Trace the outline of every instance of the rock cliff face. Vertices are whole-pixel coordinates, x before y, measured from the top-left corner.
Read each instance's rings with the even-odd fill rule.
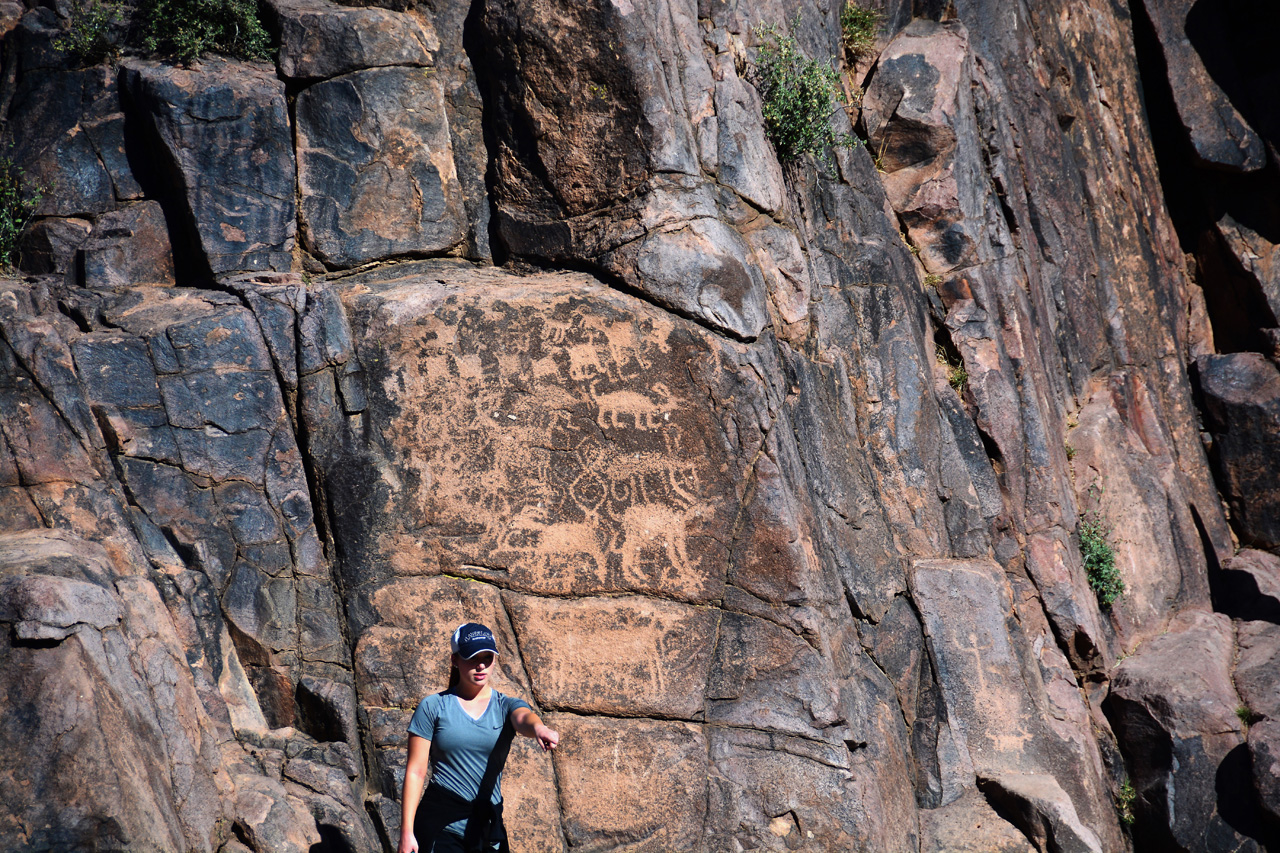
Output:
[[[471,618],[496,629],[502,689],[528,697],[564,740],[551,758],[517,743],[504,782],[514,849],[529,851],[1260,851],[1280,848],[1280,315],[1274,68],[1229,46],[1266,30],[1237,9],[1189,3],[889,1],[874,52],[845,57],[837,3],[786,0],[268,1],[275,64],[209,57],[187,68],[135,56],[86,69],[56,48],[70,5],[3,2],[3,149],[48,191],[21,240],[20,272],[0,284],[0,849],[13,850],[379,851],[396,845],[406,723],[417,701],[446,682],[448,631]],[[782,24],[807,55],[835,62],[854,103],[829,121],[866,142],[784,166],[767,140],[753,71],[760,24]],[[1082,553],[1113,553],[1125,592],[1100,605]]]

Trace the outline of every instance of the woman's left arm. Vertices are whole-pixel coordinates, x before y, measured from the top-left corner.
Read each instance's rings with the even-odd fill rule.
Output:
[[[543,724],[538,715],[529,708],[521,707],[514,710],[511,714],[511,720],[517,732],[522,735],[538,740],[544,751],[551,751],[557,747],[559,740],[558,733]]]

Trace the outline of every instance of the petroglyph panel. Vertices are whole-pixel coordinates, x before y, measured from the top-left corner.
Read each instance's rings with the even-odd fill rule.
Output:
[[[630,716],[655,716],[691,719],[701,713],[720,613],[718,609],[637,597],[590,598],[578,601],[539,598],[507,592],[504,597],[529,670],[535,695],[542,707]]]
[[[999,565],[989,561],[924,560],[914,563],[911,578],[914,596],[921,605],[926,633],[952,722],[972,758],[974,768],[981,773],[1005,770],[1009,762],[1022,761],[1028,770],[1037,770],[1038,751],[1028,747],[1045,736],[1039,721],[1041,714],[1030,697],[1015,638],[1011,637],[1007,621],[1013,608],[1011,591]]]
[[[396,575],[444,571],[498,581],[504,586],[547,594],[639,592],[697,602],[718,599],[727,569],[727,548],[745,468],[718,414],[718,403],[700,378],[731,371],[718,342],[697,327],[602,287],[580,274],[517,278],[456,267],[440,267],[448,275],[352,285],[345,294],[359,330],[362,358],[371,371],[378,444],[391,462],[389,498],[376,508],[379,549]]]

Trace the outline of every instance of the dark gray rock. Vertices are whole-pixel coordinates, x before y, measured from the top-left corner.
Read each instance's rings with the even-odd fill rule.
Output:
[[[285,77],[304,79],[328,78],[363,69],[390,66],[424,67],[433,65],[433,53],[439,49],[439,42],[428,20],[420,15],[393,12],[374,7],[356,8],[318,0],[272,0],[271,4],[280,26],[279,69]]]
[[[60,32],[52,10],[43,8],[30,11],[6,40],[6,61],[12,75],[9,94],[0,104],[8,107],[0,141],[8,157],[25,170],[28,188],[42,190],[42,201],[36,211],[37,215],[78,216],[100,213],[113,209],[117,202],[113,179],[86,128],[112,115],[119,117],[120,106],[115,77],[106,66],[74,70],[65,67],[61,54],[51,44]],[[123,183],[129,181],[127,165],[113,158]]]
[[[768,322],[765,284],[748,244],[735,230],[717,219],[694,219],[683,228],[658,231],[633,244],[629,244],[603,256],[602,260],[609,268],[626,278],[637,281],[646,293],[659,303],[678,313],[699,318],[711,326],[745,338],[755,338]]]
[[[97,217],[94,222],[92,235],[80,245],[77,255],[77,272],[83,286],[96,289],[111,289],[142,284],[171,285],[175,283],[173,253],[164,212],[156,201],[143,201]]]
[[[1235,710],[1241,705],[1229,675],[1234,651],[1230,619],[1220,614],[1187,611],[1174,620],[1168,633],[1153,638],[1116,667],[1104,707],[1121,746],[1137,797],[1133,807],[1137,820],[1135,831],[1168,850],[1257,850],[1257,845],[1237,829],[1257,820],[1249,814],[1250,797],[1241,759],[1245,757],[1242,724]]]
[[[1232,510],[1232,517],[1244,546],[1267,549],[1280,548],[1280,372],[1274,363],[1257,353],[1236,353],[1227,355],[1204,356],[1196,361],[1200,389],[1203,396],[1208,429],[1213,437],[1211,456],[1216,463],[1221,487]]]
[[[357,72],[311,86],[299,95],[297,108],[299,173],[304,243],[309,252],[330,266],[345,267],[397,255],[442,253],[457,246],[466,235],[466,220],[459,192],[440,82],[431,74],[419,69],[389,68]]]
[[[1189,19],[1195,0],[1176,0],[1172,2],[1156,2],[1145,0],[1143,4],[1157,35],[1167,69],[1168,81],[1179,116],[1198,159],[1209,166],[1243,172],[1261,169],[1267,161],[1265,143],[1250,127],[1210,74],[1191,41],[1188,31]]]
[[[87,239],[93,228],[92,222],[86,219],[68,218],[43,218],[37,220],[26,229],[18,245],[18,266],[25,271],[36,274],[64,273],[73,268],[76,250]]]
[[[168,179],[172,181],[212,274],[238,270],[289,269],[295,234],[295,169],[292,139],[283,83],[264,68],[209,58],[196,70],[130,60],[123,68],[122,79],[141,120],[147,122],[165,153]]]
[[[1248,742],[1251,757],[1253,782],[1263,810],[1270,820],[1273,830],[1280,830],[1280,721],[1270,720],[1250,726]]]
[[[1246,709],[1251,719],[1258,720],[1265,719],[1280,720],[1280,625],[1269,622],[1254,621],[1238,623],[1238,651],[1232,676],[1242,702],[1242,708]]]
[[[298,702],[302,725],[320,742],[341,742],[352,747],[360,745],[355,692],[350,686],[328,679],[308,676],[300,679],[298,686]],[[360,766],[353,761],[350,776],[358,775]]]

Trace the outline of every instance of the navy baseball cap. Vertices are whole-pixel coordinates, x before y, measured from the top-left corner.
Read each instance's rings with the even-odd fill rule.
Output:
[[[479,623],[465,623],[457,628],[452,636],[451,645],[452,652],[457,654],[464,659],[468,660],[483,652],[490,652],[496,655],[497,649],[493,635],[489,628]]]

